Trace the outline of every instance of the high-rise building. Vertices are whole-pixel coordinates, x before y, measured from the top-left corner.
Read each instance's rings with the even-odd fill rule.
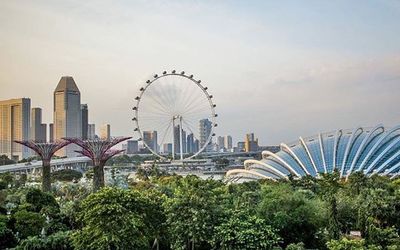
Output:
[[[100,131],[100,138],[103,139],[110,139],[111,137],[111,129],[110,124],[103,124],[105,125],[101,126]]]
[[[47,125],[42,123],[42,109],[40,108],[32,108],[31,111],[31,123],[30,134],[31,140],[33,140],[37,142],[45,142],[47,141],[46,137],[47,137]]]
[[[199,122],[200,148],[201,148],[206,144],[209,137],[211,133],[212,128],[212,124],[210,120],[208,119],[203,119]],[[212,150],[212,139],[208,144],[205,149],[206,152]]]
[[[158,152],[157,137],[157,131],[143,131],[143,141],[148,145],[146,146],[150,147],[153,151]]]
[[[21,98],[19,99],[12,99],[8,100],[0,101],[0,155],[5,155],[14,160],[20,160],[30,156],[30,151],[28,148],[14,142],[14,140],[30,140],[30,122],[31,102],[29,98]]]
[[[246,134],[245,143],[245,151],[247,152],[251,152],[258,151],[258,139],[255,139],[254,133],[248,133],[250,134]]]
[[[82,139],[84,139],[84,140],[88,139],[88,105],[86,104],[81,104],[81,118],[82,126],[81,124],[82,132]]]
[[[186,131],[184,130],[181,131],[180,129],[180,125],[176,125],[174,128],[173,138],[174,142],[174,144],[173,146],[175,147],[174,152],[176,153],[180,153],[180,146],[181,138],[180,140],[181,133],[182,131],[182,152],[185,153],[187,152],[187,140]]]
[[[62,76],[54,92],[54,140],[58,140],[64,137],[72,137],[79,138],[82,136],[82,132],[81,111],[81,101],[80,92],[73,78],[69,76]],[[61,156],[73,157],[79,155],[74,151],[79,149],[76,145],[70,144],[57,152],[56,155]]]
[[[95,130],[95,124],[88,124],[88,135],[87,133],[88,139],[94,140],[92,139],[95,139],[96,135]]]
[[[224,138],[224,146],[227,150],[231,150],[232,148],[232,137],[230,135],[226,135]]]
[[[194,137],[193,133],[191,133],[187,136],[186,145],[186,152],[189,153],[193,153],[194,151]]]
[[[198,139],[196,139],[194,140],[193,149],[193,153],[195,153],[199,151],[200,147],[200,143]]]
[[[218,136],[217,139],[217,151],[225,151],[224,141],[224,137],[222,136]]]
[[[240,152],[245,152],[245,142],[237,142],[237,151]]]
[[[164,143],[163,146],[163,153],[168,154],[172,153],[172,143]]]
[[[50,123],[49,126],[49,142],[54,142],[54,127],[53,123]]]
[[[136,140],[128,140],[127,142],[127,146],[126,153],[129,154],[135,154],[139,152],[138,141]]]

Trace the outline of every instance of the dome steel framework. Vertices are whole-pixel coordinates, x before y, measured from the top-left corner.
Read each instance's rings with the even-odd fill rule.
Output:
[[[268,151],[262,151],[262,160],[246,160],[244,163],[244,169],[234,169],[227,172],[226,177],[231,180],[248,179],[262,179],[264,178],[273,180],[282,179],[288,179],[290,175],[297,178],[307,175],[318,177],[320,173],[330,173],[334,171],[339,171],[341,177],[347,178],[352,172],[361,171],[368,176],[374,174],[387,175],[394,178],[400,174],[400,125],[387,130],[382,124],[372,128],[367,128],[359,127],[352,130],[339,129],[332,132],[322,133],[306,138],[300,137],[299,140],[289,144],[281,143],[279,152],[275,153]]]

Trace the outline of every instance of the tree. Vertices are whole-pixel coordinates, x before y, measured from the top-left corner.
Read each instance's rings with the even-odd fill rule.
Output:
[[[83,228],[75,232],[72,236],[73,244],[76,249],[144,249],[148,248],[148,239],[146,234],[148,230],[145,225],[142,215],[139,211],[144,211],[140,208],[146,203],[137,192],[128,191],[117,188],[105,188],[100,191],[89,196],[82,202],[81,210],[78,214],[78,218],[83,224]]]
[[[40,214],[35,212],[30,212],[25,210],[21,210],[16,212],[13,216],[15,220],[15,231],[19,233],[19,237],[22,239],[28,238],[26,237],[30,236],[35,236],[40,234],[45,224],[45,217]]]
[[[217,249],[228,250],[257,249],[271,249],[278,244],[279,237],[275,232],[275,230],[262,219],[249,213],[249,211],[243,210],[236,210],[238,211],[233,211],[227,221],[216,227],[215,233],[213,237],[213,244]]]
[[[75,170],[69,169],[64,169],[52,173],[52,179],[62,181],[68,181],[79,180],[83,176],[81,172]]]
[[[293,190],[290,184],[282,183],[275,185],[263,185],[261,193],[261,201],[257,209],[258,210],[258,214],[274,228],[278,230],[277,232],[283,241],[281,245],[285,246],[291,243],[303,242],[307,248],[319,248],[321,245],[321,240],[320,230],[324,223],[325,207],[315,194],[308,190]]]
[[[221,223],[223,216],[223,207],[221,207],[221,197],[222,191],[220,182],[209,180],[202,181],[197,176],[188,176],[179,182],[175,190],[173,196],[164,203],[167,217],[167,223],[171,239],[171,247],[174,249],[193,249],[197,248],[210,249],[210,245],[215,231],[215,227]]]
[[[340,175],[337,170],[332,173],[322,174],[322,178],[319,180],[320,192],[321,196],[328,204],[328,230],[330,238],[337,240],[340,238],[340,228],[338,214],[338,206],[337,195],[338,191],[342,188],[340,181]]]
[[[71,233],[70,231],[66,231],[62,232],[58,232],[47,237],[41,237],[37,236],[29,237],[26,239],[21,241],[21,243],[14,249],[19,250],[27,250],[25,249],[34,250],[72,250],[74,249],[71,243],[70,237]]]

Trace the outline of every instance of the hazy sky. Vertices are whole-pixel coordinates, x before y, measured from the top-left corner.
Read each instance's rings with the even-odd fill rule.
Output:
[[[359,125],[372,126],[381,123],[390,126],[400,124],[400,1],[281,1],[127,1],[38,1],[0,0],[0,99],[31,97],[33,107],[43,107],[45,123],[52,121],[52,95],[61,75],[72,75],[81,91],[82,103],[88,103],[91,123],[111,123],[113,135],[131,135],[133,128],[131,108],[139,87],[152,74],[172,69],[183,70],[200,78],[214,96],[219,116],[217,134],[232,134],[235,142],[243,139],[245,132],[255,132],[263,145],[292,141],[301,135],[305,136],[338,128],[352,128]]]

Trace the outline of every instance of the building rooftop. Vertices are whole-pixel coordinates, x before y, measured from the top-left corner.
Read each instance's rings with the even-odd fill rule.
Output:
[[[55,90],[55,92],[68,91],[80,92],[73,78],[74,77],[68,76],[62,76]]]

